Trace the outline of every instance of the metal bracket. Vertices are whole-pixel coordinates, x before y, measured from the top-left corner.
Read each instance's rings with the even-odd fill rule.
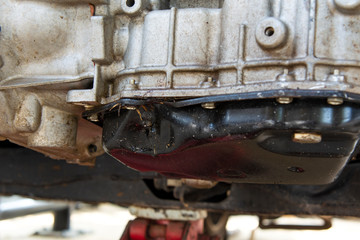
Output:
[[[298,230],[326,230],[331,228],[332,226],[332,218],[330,217],[318,217],[324,222],[320,225],[299,225],[293,224],[295,225],[289,224],[277,224],[275,220],[279,218],[272,218],[261,216],[259,216],[259,227],[262,229],[277,229]]]

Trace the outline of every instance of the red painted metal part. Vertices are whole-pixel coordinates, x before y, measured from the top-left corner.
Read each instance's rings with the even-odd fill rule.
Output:
[[[151,239],[162,240],[216,240],[220,238],[215,237],[211,237],[204,234],[203,233],[204,220],[190,221],[177,221],[161,220],[159,221],[139,218],[129,222],[120,240],[153,240]]]
[[[131,222],[133,223],[130,225],[129,232],[130,239],[135,240],[146,240],[147,231],[147,227],[149,224],[150,223],[149,220],[143,219],[137,219]]]
[[[226,138],[218,139],[206,143],[193,141],[188,143],[171,153],[154,156],[132,152],[125,149],[112,149],[109,154],[122,162],[126,165],[143,172],[151,171],[155,171],[167,176],[178,178],[183,178],[206,179],[218,181],[222,181],[231,178],[235,178],[239,179],[248,177],[246,173],[252,173],[258,171],[259,168],[250,157],[252,156],[253,147],[245,142],[241,142],[237,137],[230,137]]]

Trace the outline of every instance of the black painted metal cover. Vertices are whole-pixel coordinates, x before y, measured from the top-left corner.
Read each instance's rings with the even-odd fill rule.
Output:
[[[347,102],[339,106],[333,106],[326,103],[326,99],[297,99],[291,104],[280,104],[271,99],[257,100],[219,103],[214,110],[203,109],[200,105],[177,108],[162,104],[154,104],[140,107],[136,110],[116,110],[105,114],[103,140],[106,151],[125,164],[140,171],[155,171],[167,176],[177,178],[195,178],[231,182],[286,184],[324,184],[332,182],[338,175],[355,151],[360,133],[360,107],[356,104]],[[292,141],[293,135],[300,132],[321,134],[322,140],[318,143],[300,143]]]

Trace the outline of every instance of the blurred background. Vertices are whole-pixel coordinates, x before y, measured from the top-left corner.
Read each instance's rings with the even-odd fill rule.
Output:
[[[120,237],[128,221],[135,218],[124,208],[110,204],[91,205],[82,203],[45,201],[39,201],[15,196],[11,197],[0,197],[0,219],[8,219],[0,221],[0,240],[35,240],[39,239],[44,240],[60,239],[93,240],[97,239],[112,240],[118,240]],[[257,216],[231,216],[227,226],[227,230],[229,235],[228,240],[273,240],[324,239],[329,240],[342,239],[351,240],[360,238],[360,223],[359,219],[352,218],[346,219],[333,219],[333,227],[328,230],[315,231],[305,230],[263,230],[258,227],[259,222]],[[278,224],[319,224],[319,219],[299,218],[288,216],[279,220]],[[54,233],[51,231],[55,228],[65,228],[67,223],[70,230]],[[67,209],[70,209],[71,214],[67,216]],[[32,211],[37,214],[29,214]],[[69,223],[65,220],[69,217]],[[23,214],[30,215],[19,216]]]

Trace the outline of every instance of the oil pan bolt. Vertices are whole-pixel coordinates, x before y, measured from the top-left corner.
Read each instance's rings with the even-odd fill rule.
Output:
[[[84,105],[85,110],[88,111],[94,109],[94,106],[92,105]]]
[[[131,78],[130,83],[126,84],[125,89],[125,90],[129,90],[129,91],[133,90],[137,90],[138,88],[137,84],[136,83],[135,79],[132,79]]]
[[[87,119],[93,122],[97,122],[99,121],[98,116],[98,114],[93,114],[89,116],[88,115]],[[89,111],[94,109],[94,106],[92,105],[86,105],[84,106],[86,111]]]
[[[293,138],[293,142],[302,143],[312,144],[319,143],[322,141],[322,137],[321,134],[315,133],[294,133]]]
[[[343,102],[343,98],[335,97],[329,97],[327,100],[328,104],[336,106],[343,104],[344,100]]]
[[[98,122],[99,121],[98,114],[92,114],[92,115],[88,117],[88,121],[89,120],[93,122]]]
[[[281,104],[290,104],[293,100],[293,98],[289,97],[280,97],[276,99],[277,102]]]
[[[205,109],[211,110],[216,108],[215,103],[213,102],[210,102],[206,103],[202,103],[201,106]]]
[[[215,103],[211,102],[209,103],[202,103],[201,106],[202,108],[212,110],[210,109],[215,109],[216,108]]]

